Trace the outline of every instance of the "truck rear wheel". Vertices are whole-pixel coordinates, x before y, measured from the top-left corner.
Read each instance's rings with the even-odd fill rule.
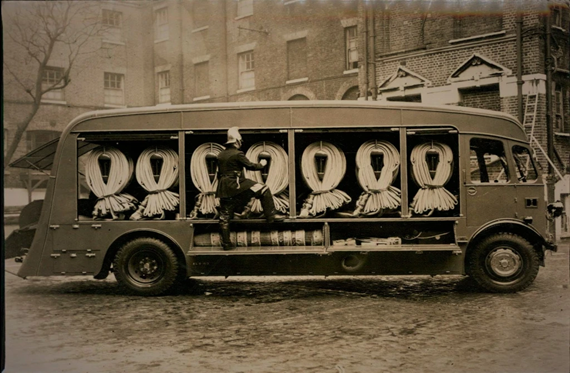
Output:
[[[532,246],[527,240],[517,235],[508,233],[498,233],[486,238],[476,245],[468,257],[467,271],[481,287],[492,292],[511,293],[525,289],[535,280],[539,270],[539,258]]]
[[[120,248],[115,257],[113,266],[115,275],[120,287],[128,292],[139,295],[160,295],[166,293],[174,288],[184,277],[184,271],[172,249],[164,242],[156,238],[144,237],[140,237],[126,243]]]

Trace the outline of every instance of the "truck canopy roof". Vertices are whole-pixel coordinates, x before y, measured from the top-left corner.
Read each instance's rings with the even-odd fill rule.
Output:
[[[268,102],[247,102],[171,105],[94,111],[85,113],[72,120],[62,134],[61,139],[73,132],[127,132],[138,131],[147,132],[189,130],[224,130],[234,126],[244,129],[283,129],[292,128],[337,129],[389,127],[453,127],[460,133],[469,133],[502,137],[527,142],[523,126],[512,116],[502,112],[448,105],[429,105],[413,103],[366,101],[270,101]],[[51,169],[58,139],[44,145],[11,163],[10,167],[29,168],[46,170]],[[79,149],[80,155],[90,151],[90,146]]]

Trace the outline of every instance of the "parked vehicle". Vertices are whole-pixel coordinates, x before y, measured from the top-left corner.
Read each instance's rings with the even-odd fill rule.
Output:
[[[18,276],[85,275],[104,278],[112,271],[123,288],[140,295],[164,294],[185,278],[197,276],[312,275],[470,275],[488,292],[517,292],[532,284],[544,260],[544,250],[557,250],[546,226],[561,211],[557,205],[546,206],[544,184],[522,126],[511,116],[498,112],[449,106],[357,101],[291,101],[186,105],[101,111],[84,114],[71,122],[60,138],[12,164],[16,166],[51,169],[45,200],[32,243],[20,269]],[[238,126],[244,140],[243,150],[252,161],[269,160],[264,169],[247,175],[269,185],[273,193],[276,205],[287,218],[284,222],[269,224],[259,217],[261,207],[253,201],[232,223],[232,237],[238,249],[224,252],[220,244],[216,211],[216,154],[223,149],[228,128]]]

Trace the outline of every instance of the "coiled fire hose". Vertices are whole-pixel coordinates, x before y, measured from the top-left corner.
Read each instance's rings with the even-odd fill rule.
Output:
[[[361,145],[357,152],[356,157],[357,176],[360,185],[364,191],[359,198],[356,204],[356,208],[353,215],[358,216],[363,213],[369,215],[380,213],[385,209],[395,209],[399,207],[401,203],[401,190],[391,185],[397,176],[399,171],[400,162],[398,149],[389,142],[381,140],[370,140]],[[376,177],[371,162],[371,157],[375,155],[383,155],[383,166],[379,178]]]
[[[174,211],[179,203],[179,194],[168,190],[170,188],[178,182],[178,154],[173,150],[167,147],[160,146],[146,148],[140,155],[137,161],[136,168],[136,178],[139,184],[149,193],[141,203],[138,210],[129,218],[132,220],[138,220],[144,217],[164,219],[164,211]],[[162,158],[162,165],[158,182],[156,182],[153,173],[151,162],[152,157]]]
[[[253,162],[258,163],[262,155],[266,155],[270,157],[270,161],[269,165],[268,174],[265,183],[263,180],[262,175],[260,170],[250,171],[252,170],[245,170],[245,176],[261,184],[267,185],[272,193],[276,210],[287,214],[289,207],[289,201],[287,192],[289,171],[288,156],[285,150],[278,144],[271,142],[260,142],[251,146],[246,153],[246,157]],[[262,207],[259,199],[254,199],[251,208],[251,212],[258,214],[262,212]]]
[[[103,218],[110,215],[113,219],[123,219],[122,213],[131,210],[135,210],[137,201],[134,197],[126,193],[120,193],[127,186],[131,179],[134,167],[132,159],[128,158],[119,150],[113,147],[99,147],[94,149],[86,156],[85,175],[87,184],[93,193],[98,197],[92,214],[94,218]],[[99,164],[100,158],[106,158],[110,160],[109,173],[106,184],[103,178]]]
[[[451,149],[448,145],[437,142],[430,142],[418,145],[412,150],[410,159],[412,164],[412,175],[415,182],[421,189],[416,194],[410,206],[416,214],[423,214],[435,210],[444,211],[453,210],[457,204],[457,198],[443,187],[450,179],[452,175],[453,165],[453,154]],[[434,177],[432,177],[425,157],[430,153],[437,154],[439,161],[436,168]]]
[[[192,156],[190,166],[191,177],[194,184],[200,192],[197,196],[195,206],[189,217],[192,219],[197,218],[198,214],[207,215],[216,215],[219,204],[219,200],[215,196],[216,189],[218,184],[217,171],[213,180],[210,179],[207,161],[208,156],[217,158],[218,154],[225,149],[222,145],[212,142],[208,142],[197,147]]]
[[[305,200],[299,215],[300,218],[306,218],[316,215],[329,209],[334,210],[351,201],[350,196],[341,190],[335,189],[343,178],[346,170],[346,161],[343,151],[334,145],[329,143],[320,141],[312,144],[307,147],[302,154],[301,167],[302,176],[307,185],[312,191],[309,197]],[[318,171],[315,162],[317,156],[320,157],[326,157],[326,164],[322,180],[319,179]]]

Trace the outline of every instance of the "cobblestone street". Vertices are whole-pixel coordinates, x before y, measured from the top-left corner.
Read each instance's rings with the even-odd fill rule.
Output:
[[[103,281],[84,278],[39,278],[24,280],[6,273],[7,372],[138,372],[142,370],[168,372],[514,372],[569,372],[568,277],[568,245],[561,245],[559,252],[547,256],[546,268],[542,268],[535,283],[525,291],[515,294],[490,294],[479,292],[468,279],[459,277],[288,278],[211,278],[191,281],[188,287],[171,296],[148,298],[121,295],[113,278]],[[13,261],[6,261],[9,272],[18,269]]]

